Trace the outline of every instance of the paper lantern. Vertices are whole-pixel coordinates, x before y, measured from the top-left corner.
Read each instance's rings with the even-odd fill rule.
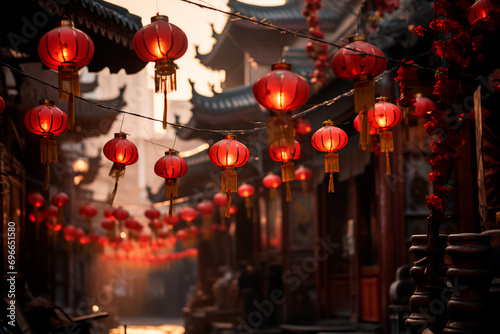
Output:
[[[282,162],[281,168],[282,172],[282,181],[286,183],[286,188],[287,194],[286,201],[292,201],[289,182],[295,180],[295,169],[293,161],[299,159],[301,155],[301,151],[299,143],[296,141],[294,141],[294,146],[288,146],[284,141],[280,141],[272,144],[269,149],[269,155],[273,161],[278,161]]]
[[[295,171],[295,179],[301,181],[302,189],[305,195],[306,194],[307,194],[308,185],[307,181],[312,178],[312,170],[302,165]]]
[[[209,159],[216,165],[222,167],[221,180],[221,191],[226,194],[227,200],[225,212],[225,217],[230,217],[231,192],[237,192],[237,176],[235,168],[243,166],[249,160],[249,152],[246,146],[236,140],[236,136],[232,135],[226,135],[224,139],[214,144],[209,151]]]
[[[71,130],[74,125],[74,96],[80,96],[79,78],[78,69],[89,64],[94,54],[94,46],[92,41],[87,34],[76,28],[71,20],[62,20],[59,26],[46,33],[40,40],[38,47],[38,51],[41,61],[48,67],[54,70],[58,71],[59,100],[68,100],[68,126]]]
[[[165,152],[165,156],[161,158],[155,163],[154,170],[157,175],[161,177],[165,178],[165,194],[166,198],[170,198],[169,212],[169,216],[171,216],[173,212],[173,203],[174,198],[178,196],[178,191],[177,178],[184,176],[188,170],[188,166],[186,162],[182,158],[177,155],[177,151],[171,149],[167,152]]]
[[[129,212],[121,207],[120,207],[114,210],[114,216],[117,220],[122,221],[126,220],[130,215]]]
[[[470,8],[468,19],[469,23],[472,25],[477,22],[475,21],[486,19],[489,14],[493,8],[489,0],[479,0],[474,3]]]
[[[398,124],[402,119],[402,112],[399,107],[394,104],[387,102],[389,100],[385,97],[380,97],[378,102],[375,105],[368,113],[369,121],[379,127],[381,152],[386,152],[386,173],[388,176],[391,172],[390,167],[389,152],[394,151],[393,138],[392,133],[390,128]]]
[[[334,121],[328,120],[323,123],[323,127],[317,130],[312,137],[312,144],[315,149],[322,152],[326,152],[325,157],[325,173],[330,173],[329,182],[329,192],[334,192],[333,173],[335,172],[339,172],[339,160],[337,151],[345,147],[348,141],[347,135],[344,130],[334,126]]]
[[[105,219],[111,220],[115,220],[114,213],[115,209],[111,207],[112,208],[109,208],[105,209],[104,214],[104,216],[107,218]]]
[[[51,199],[51,204],[57,207],[58,209],[58,213],[57,220],[59,224],[63,224],[62,223],[64,219],[64,215],[63,206],[67,205],[69,202],[69,197],[66,193],[62,192],[57,192],[59,193],[54,194]]]
[[[291,112],[303,106],[308,100],[310,91],[309,87],[305,79],[291,71],[292,67],[287,63],[278,63],[271,66],[271,71],[256,81],[253,87],[253,93],[255,98],[259,104],[270,110],[270,116],[268,122],[268,133],[269,145],[280,140],[284,140],[287,145],[293,147],[294,143],[294,126]]]
[[[245,198],[245,207],[247,211],[247,218],[250,218],[251,216],[252,201],[251,197],[254,193],[255,192],[255,188],[251,185],[244,183],[238,188],[238,195],[241,197]]]
[[[280,186],[282,182],[281,178],[273,173],[271,171],[268,175],[263,178],[262,182],[265,187],[270,189],[270,198],[272,199],[276,198],[276,188]]]
[[[6,105],[5,101],[0,95],[0,115],[4,112]]]
[[[131,141],[127,139],[125,133],[120,132],[115,134],[113,139],[107,142],[103,148],[103,152],[106,157],[114,163],[108,175],[115,179],[115,185],[113,190],[110,195],[108,202],[111,206],[113,203],[117,192],[118,180],[124,177],[125,173],[125,169],[127,165],[131,165],[137,162],[139,157],[137,147]]]
[[[39,193],[38,192],[34,193],[30,193],[27,198],[28,203],[32,205],[34,210],[33,209],[33,213],[29,215],[29,219],[33,222],[38,224],[34,225],[36,226],[36,235],[37,241],[39,238],[40,226],[39,222],[43,221],[44,215],[39,212],[38,209],[39,208],[44,204],[45,200],[43,196]]]
[[[332,59],[332,68],[333,72],[338,78],[348,80],[354,80],[354,96],[355,112],[359,113],[361,126],[360,139],[359,138],[360,147],[366,147],[370,141],[368,120],[366,116],[368,111],[372,108],[375,103],[375,95],[374,91],[373,78],[383,72],[386,68],[386,61],[381,50],[374,46],[366,42],[366,36],[362,35],[349,36],[349,44],[339,50]]]
[[[294,125],[295,133],[301,135],[299,136],[303,136],[311,132],[312,128],[311,124],[309,121],[302,118],[295,118],[294,121]]]
[[[40,100],[40,105],[37,107],[32,109],[26,114],[24,122],[27,129],[32,133],[41,136],[40,143],[40,152],[41,162],[45,167],[45,176],[43,189],[47,192],[49,183],[49,165],[53,162],[58,162],[57,148],[57,144],[54,137],[63,134],[67,129],[67,115],[55,105],[53,100],[48,99]]]
[[[177,65],[173,62],[184,55],[187,49],[188,43],[187,37],[183,31],[175,25],[170,23],[168,17],[163,15],[157,15],[151,18],[151,23],[143,27],[134,35],[133,42],[134,49],[139,58],[147,62],[155,62],[155,92],[164,94],[163,130],[167,128],[167,93],[177,90],[176,77],[176,73]]]
[[[160,211],[156,209],[152,208],[145,210],[144,214],[147,218],[151,220],[158,219],[161,215]]]
[[[212,215],[214,211],[214,206],[211,201],[205,200],[197,204],[197,208],[198,212],[202,215],[202,224],[203,230],[207,230],[210,225],[212,217]],[[204,233],[206,238],[208,235]]]
[[[110,231],[114,230],[114,222],[109,220],[104,220],[106,221],[102,221],[101,224],[102,228],[108,231]]]
[[[97,213],[97,209],[93,206],[89,204],[87,204],[80,207],[79,212],[81,216],[87,219],[88,235],[92,234],[92,217],[94,217]]]
[[[184,207],[179,213],[179,217],[183,220],[187,222],[188,224],[192,222],[197,217],[198,213],[194,208],[188,207]]]
[[[67,225],[62,229],[64,238],[67,242],[71,242],[75,241],[75,236],[76,228],[72,225]]]
[[[174,214],[170,215],[165,215],[163,218],[164,224],[166,224],[168,226],[172,226],[172,227],[178,224],[179,220],[179,219],[178,215]]]

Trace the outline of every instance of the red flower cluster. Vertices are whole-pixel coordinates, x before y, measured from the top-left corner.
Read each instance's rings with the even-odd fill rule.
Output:
[[[436,81],[434,87],[434,94],[439,96],[441,100],[451,105],[455,99],[457,95],[461,92],[461,86],[460,81],[454,79],[450,79],[448,74],[448,70],[441,67],[440,66],[436,72],[436,77],[435,75]]]
[[[418,36],[424,36],[425,28],[424,28],[420,25],[418,26],[414,29],[414,34]]]
[[[407,61],[406,62],[404,58],[402,61],[403,63],[397,71],[398,77],[394,80],[399,83],[400,89],[400,97],[396,100],[398,105],[401,107],[408,108],[412,106],[415,102],[415,97],[412,92],[412,87],[418,83],[418,77],[416,72],[417,68],[412,66],[411,65],[415,62],[411,61]]]
[[[314,41],[306,44],[306,51],[309,58],[315,62],[314,67],[315,69],[313,73],[309,75],[311,78],[311,83],[315,90],[320,90],[326,83],[326,70],[329,66],[328,59],[328,45]],[[307,18],[307,23],[309,27],[308,32],[314,37],[321,39],[325,36],[324,35],[319,26],[319,22],[318,13],[321,8],[321,0],[306,0],[305,8],[302,12],[302,15]]]

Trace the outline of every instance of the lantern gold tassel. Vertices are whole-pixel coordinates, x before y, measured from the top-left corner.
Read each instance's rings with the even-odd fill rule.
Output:
[[[390,175],[391,173],[390,163],[389,152],[386,152],[386,175]]]
[[[237,174],[234,168],[229,168],[223,167],[222,170],[221,176],[222,192],[237,192]]]
[[[380,142],[381,152],[385,152],[386,154],[386,174],[389,175],[391,174],[389,156],[389,152],[390,152],[394,151],[393,138],[392,132],[389,130],[384,130],[380,132]]]
[[[339,163],[338,154],[334,152],[329,152],[325,154],[325,173],[330,173],[329,182],[329,187],[328,192],[332,193],[334,192],[333,173],[334,172],[339,172]]]
[[[226,198],[225,215],[226,218],[230,218],[230,214],[231,198],[231,192],[229,188],[226,193]]]
[[[369,134],[369,127],[368,122],[367,111],[373,108],[375,104],[375,94],[374,89],[373,80],[371,76],[366,75],[354,81],[354,99],[355,111],[359,113],[360,125],[360,137],[359,144],[362,148],[367,145],[370,137]]]
[[[167,111],[168,105],[167,96],[167,92],[164,92],[164,106],[163,119],[162,126],[163,124],[163,129],[166,130],[167,128]]]
[[[115,183],[113,191],[112,191],[108,200],[108,204],[112,205],[114,201],[117,192],[118,182],[119,178],[123,178],[125,174],[125,165],[114,163],[108,175],[115,179]]]
[[[171,59],[163,59],[156,62],[155,67],[155,93],[164,93],[164,102],[163,125],[163,129],[167,129],[167,93],[171,93],[177,89],[176,76],[176,66]]]
[[[48,190],[50,171],[49,167],[50,163],[54,162],[58,162],[57,144],[53,136],[43,136],[40,140],[40,151],[41,163],[44,164],[45,168],[44,186],[43,187],[44,191]]]
[[[118,178],[115,179],[115,184],[113,189],[108,200],[108,204],[111,205],[113,205],[114,200],[116,196],[118,184]]]
[[[294,125],[292,117],[291,112],[271,112],[268,121],[268,125],[267,129],[268,133],[268,141],[269,145],[278,142],[283,143],[288,146],[294,147],[295,143],[295,136]]]
[[[288,201],[292,201],[292,199],[289,182],[295,180],[295,170],[294,163],[287,161],[282,164],[282,178],[283,182],[286,182],[287,193],[286,200]]]
[[[78,69],[75,64],[68,64],[66,65],[62,65],[58,67],[58,80],[59,96],[59,100],[65,101],[70,99],[70,94],[74,94],[74,96],[80,96],[80,91]]]
[[[171,217],[173,213],[174,199],[174,198],[178,196],[178,189],[177,180],[175,179],[165,179],[165,196],[170,199],[169,212],[169,217]]]
[[[328,191],[329,193],[333,193],[334,191],[334,185],[333,172],[330,172],[329,181],[329,186]]]

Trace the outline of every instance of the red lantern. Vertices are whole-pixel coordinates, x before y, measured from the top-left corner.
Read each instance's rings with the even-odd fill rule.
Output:
[[[276,188],[280,186],[282,182],[280,177],[271,172],[267,175],[267,176],[263,178],[263,184],[265,187],[270,189],[270,198],[272,199],[276,198]]]
[[[132,142],[127,139],[125,133],[119,132],[121,133],[115,133],[115,137],[111,140],[107,142],[103,148],[103,153],[109,160],[113,161],[113,165],[108,175],[115,179],[115,185],[108,202],[112,206],[116,195],[119,178],[123,178],[125,173],[125,167],[128,165],[132,165],[138,161],[138,151],[136,146]]]
[[[58,223],[62,223],[64,219],[63,211],[62,207],[68,204],[69,202],[69,198],[67,194],[63,192],[57,192],[51,199],[51,204],[57,207],[58,209],[58,218],[57,216]]]
[[[244,183],[238,188],[238,195],[241,197],[245,198],[245,206],[247,210],[247,218],[251,217],[252,200],[250,197],[254,194],[255,190],[255,188],[251,185]]]
[[[185,229],[181,229],[176,232],[176,239],[180,241],[183,241],[187,239],[188,238],[188,234],[186,230]]]
[[[120,247],[127,253],[128,253],[133,249],[133,245],[129,240],[125,240],[121,245]]]
[[[32,214],[29,215],[30,220],[33,222],[38,223],[42,221],[43,220],[43,216],[42,214],[38,212],[38,207],[39,208],[44,204],[45,200],[43,196],[39,193],[38,192],[34,193],[30,193],[27,198],[28,203],[32,205],[34,209]],[[40,224],[36,224],[36,231],[37,241],[39,238],[39,234]]]
[[[303,136],[311,132],[312,128],[311,124],[309,121],[302,118],[295,118],[294,121],[294,127],[296,134],[298,134],[301,136]]]
[[[329,184],[329,192],[334,192],[333,176],[333,172],[339,172],[339,160],[337,151],[345,146],[349,140],[344,130],[334,126],[334,121],[328,120],[323,123],[323,127],[315,132],[312,137],[312,144],[315,149],[322,152],[326,152],[325,157],[325,173],[330,173]]]
[[[478,20],[482,20],[487,17],[493,8],[489,0],[479,0],[474,3],[470,8],[470,10],[468,18],[469,23],[472,25]]]
[[[112,208],[109,208],[105,209],[104,214],[104,216],[107,218],[105,219],[111,220],[115,220],[114,213],[115,209],[111,207]]]
[[[159,210],[152,208],[148,209],[144,212],[144,213],[147,218],[151,220],[157,219],[159,218],[161,214]]]
[[[136,219],[132,218],[127,218],[124,223],[125,228],[126,228],[131,231],[137,231],[138,227],[140,224]]]
[[[38,53],[43,63],[48,67],[58,72],[59,79],[58,83],[59,91],[59,100],[69,100],[68,107],[69,116],[68,127],[73,129],[74,121],[74,96],[80,96],[78,68],[88,65],[92,59],[94,52],[94,46],[92,41],[87,34],[76,28],[71,20],[62,20],[59,27],[53,29],[41,37],[38,47]]]
[[[402,112],[399,107],[394,104],[387,102],[387,97],[380,97],[378,102],[375,105],[373,109],[368,112],[369,121],[379,127],[380,133],[380,140],[381,152],[386,152],[386,174],[388,175],[391,173],[390,168],[389,152],[392,152],[394,149],[392,132],[391,132],[390,128],[398,124],[402,119]]]
[[[295,172],[295,179],[301,181],[302,187],[304,194],[307,194],[307,182],[312,176],[312,170],[301,165]]]
[[[232,135],[226,135],[224,139],[214,144],[209,151],[209,159],[216,165],[222,167],[221,180],[221,191],[226,194],[227,200],[225,212],[225,217],[230,217],[230,212],[229,212],[231,201],[230,192],[237,192],[237,176],[235,168],[243,166],[249,160],[249,152],[246,146],[236,140],[236,136]]]
[[[85,233],[83,229],[79,228],[75,228],[74,234],[75,240],[80,242],[80,244],[82,240],[85,236]]]
[[[300,146],[298,142],[294,140],[294,146],[287,145],[284,141],[280,141],[272,144],[269,149],[269,154],[272,160],[282,162],[281,171],[282,169],[282,178],[283,182],[286,182],[287,194],[286,201],[292,201],[290,189],[289,182],[295,180],[295,169],[294,164],[291,160],[296,160],[300,158],[301,154]]]
[[[188,207],[184,207],[179,213],[179,217],[183,220],[185,220],[188,224],[192,222],[197,217],[198,213],[194,208]]]
[[[3,98],[0,95],[0,115],[4,112],[6,105],[6,104]]]
[[[155,62],[155,93],[164,93],[164,104],[163,129],[167,129],[167,93],[177,90],[176,79],[176,73],[177,65],[173,62],[184,55],[187,49],[188,44],[187,37],[183,31],[175,25],[170,23],[168,17],[163,15],[157,15],[151,18],[151,23],[143,27],[134,35],[133,42],[134,49],[139,58],[148,62]]]
[[[168,226],[172,226],[172,227],[178,224],[179,220],[179,217],[175,214],[170,215],[172,216],[166,215],[163,218],[164,224],[166,224]]]
[[[367,146],[370,140],[367,113],[375,103],[375,96],[373,82],[373,78],[383,72],[386,68],[386,62],[385,57],[381,50],[374,46],[366,42],[366,36],[362,35],[349,36],[349,43],[337,52],[332,61],[332,68],[333,72],[338,78],[348,80],[354,80],[354,96],[355,112],[359,113],[361,126],[360,138],[359,143],[362,148]]]
[[[269,145],[279,140],[284,140],[286,144],[293,147],[294,139],[294,127],[291,112],[299,108],[308,101],[310,89],[305,79],[291,71],[291,65],[287,63],[272,64],[271,71],[256,81],[253,87],[253,94],[258,103],[270,110],[270,115],[268,123],[268,131]]]
[[[24,122],[27,129],[34,134],[41,136],[40,143],[40,150],[41,162],[45,167],[45,172],[44,191],[48,190],[49,176],[49,165],[53,162],[58,162],[57,148],[57,144],[54,137],[63,134],[67,128],[67,117],[65,113],[57,107],[55,105],[53,100],[47,99],[40,101],[40,105],[37,107],[32,109],[26,114]]]
[[[75,241],[75,235],[76,229],[75,227],[71,225],[67,225],[62,229],[63,231],[64,238],[67,242],[71,242]]]
[[[420,149],[423,149],[423,143],[425,136],[426,138],[425,124],[427,120],[426,115],[436,109],[436,105],[431,99],[421,96],[421,94],[416,94],[416,101],[412,109],[410,109],[410,115],[417,117],[417,137],[418,135]]]
[[[206,200],[197,204],[197,208],[198,212],[202,215],[202,221],[203,231],[207,231],[210,225],[213,212],[214,212],[214,206],[211,201]],[[205,237],[209,237],[207,233],[204,233]]]
[[[122,221],[126,220],[129,216],[129,212],[121,207],[120,207],[114,210],[114,216],[117,220]]]
[[[109,220],[104,220],[106,221],[102,221],[101,224],[102,228],[108,231],[112,231],[114,228],[114,222]]]
[[[154,166],[154,170],[157,175],[161,177],[165,178],[165,196],[170,199],[169,212],[169,216],[172,216],[173,210],[173,202],[174,198],[178,196],[178,191],[177,178],[184,176],[188,170],[188,166],[186,162],[181,157],[177,156],[177,151],[171,149],[167,152],[165,152],[165,156],[159,159]]]
[[[238,211],[238,207],[236,205],[232,205],[230,208],[230,214],[236,214]]]
[[[94,217],[97,213],[97,209],[93,206],[89,204],[87,204],[80,207],[79,212],[82,217],[87,218],[88,232],[89,235],[92,234],[92,217]]]

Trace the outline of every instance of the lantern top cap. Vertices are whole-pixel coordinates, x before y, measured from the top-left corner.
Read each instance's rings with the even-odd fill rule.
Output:
[[[152,22],[161,21],[166,21],[168,24],[169,20],[168,16],[164,15],[156,15],[152,17],[151,18],[151,24]]]
[[[49,106],[55,106],[55,101],[51,99],[43,99],[39,101],[39,104],[43,104]]]
[[[115,133],[114,137],[117,138],[126,139],[127,134],[122,132],[118,132],[120,133]]]
[[[169,149],[169,151],[167,151],[166,150],[165,155],[177,155],[178,153],[179,152],[173,149]]]
[[[358,42],[356,41],[366,42],[367,40],[367,36],[365,35],[361,35],[355,34],[357,35],[350,35],[348,39],[349,43]]]
[[[66,19],[59,21],[60,22],[56,25],[59,26],[65,26],[74,27],[74,23],[73,21],[68,19]]]
[[[417,98],[423,97],[422,93],[416,93],[415,96]]]
[[[335,123],[331,120],[327,120],[323,122],[323,125],[324,127],[329,126],[334,126]]]
[[[279,70],[279,69],[283,70],[287,70],[291,71],[292,67],[292,65],[288,63],[282,62],[280,63],[275,63],[271,65],[271,70]]]
[[[377,102],[388,102],[388,97],[387,97],[381,96],[383,97],[377,97]]]
[[[236,138],[236,135],[230,134],[228,134],[224,136],[224,139],[227,139],[236,140],[237,136]]]

